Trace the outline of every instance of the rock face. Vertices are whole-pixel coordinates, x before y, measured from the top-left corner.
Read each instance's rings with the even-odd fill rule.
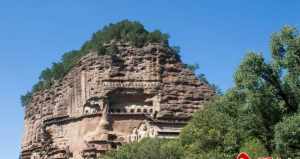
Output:
[[[126,44],[121,43],[116,44],[118,49],[118,53],[111,55],[106,55],[100,56],[92,52],[82,58],[72,70],[65,76],[63,80],[57,82],[49,89],[37,92],[33,96],[31,101],[25,109],[25,130],[22,143],[22,151],[21,158],[26,159],[60,159],[64,158],[83,159],[97,158],[108,150],[115,148],[125,143],[129,143],[147,137],[173,138],[177,136],[182,128],[190,118],[192,113],[202,107],[203,103],[211,98],[215,94],[207,85],[198,80],[192,72],[184,66],[176,55],[171,53],[170,49],[165,47],[160,44],[150,44],[141,48],[136,48]]]

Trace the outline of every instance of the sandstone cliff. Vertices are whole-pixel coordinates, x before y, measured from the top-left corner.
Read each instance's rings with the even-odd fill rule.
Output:
[[[58,81],[49,89],[39,91],[34,93],[31,101],[25,109],[25,130],[22,145],[22,158],[26,159],[35,158],[72,158],[76,159],[85,158],[95,158],[110,149],[115,148],[122,144],[131,142],[146,137],[156,137],[169,138],[176,137],[193,112],[202,107],[204,102],[210,99],[215,94],[208,86],[197,79],[192,71],[184,67],[184,65],[176,55],[172,53],[171,49],[161,44],[152,43],[140,48],[134,47],[128,44],[114,42],[117,47],[118,53],[110,55],[99,55],[95,52],[91,52],[82,58],[62,80]]]

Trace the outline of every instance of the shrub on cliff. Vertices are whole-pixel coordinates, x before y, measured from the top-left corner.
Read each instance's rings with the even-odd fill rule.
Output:
[[[81,50],[81,51],[86,52],[87,52],[92,49],[94,50],[98,50],[99,54],[106,54],[104,44],[109,42],[112,40],[127,42],[136,47],[141,47],[145,45],[147,43],[163,43],[168,46],[168,40],[169,36],[166,34],[162,33],[158,30],[156,30],[152,32],[147,31],[141,23],[125,20],[114,24],[110,24],[106,26],[101,30],[93,34],[92,38],[84,44]]]
[[[32,93],[31,92],[27,92],[27,93],[21,96],[21,104],[24,106],[29,104],[31,100],[32,96]]]
[[[185,68],[186,68],[190,70],[195,74],[198,79],[199,80],[206,84],[218,95],[223,95],[223,94],[220,88],[216,85],[208,81],[205,75],[206,74],[200,73],[198,73],[197,70],[199,69],[199,65],[196,63],[194,64],[185,64]],[[180,48],[179,47],[175,47],[174,49],[173,47],[174,52],[180,52]]]

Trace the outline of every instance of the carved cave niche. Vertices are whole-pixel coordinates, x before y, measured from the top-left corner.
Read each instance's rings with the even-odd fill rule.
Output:
[[[137,114],[135,113],[141,114],[139,113],[147,114],[151,114],[153,111],[153,101],[154,94],[146,94],[143,89],[127,88],[119,88],[112,91],[107,95],[108,97],[109,113],[122,113]]]
[[[103,108],[103,99],[102,99],[98,97],[91,97],[93,98],[88,99],[83,108],[83,114],[93,114],[98,112],[102,110]]]
[[[158,128],[156,126],[152,125],[147,121],[146,120],[142,122],[138,127],[134,128],[129,136],[129,142],[139,141],[144,138],[151,137],[152,137],[152,138],[157,136],[157,130]]]

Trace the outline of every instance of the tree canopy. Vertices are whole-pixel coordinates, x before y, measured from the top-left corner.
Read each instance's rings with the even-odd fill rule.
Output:
[[[176,140],[172,140],[154,139],[146,138],[139,142],[135,142],[127,145],[122,146],[120,149],[109,152],[104,158],[105,159],[181,159],[183,156],[183,151],[182,147],[178,146],[178,144]]]

